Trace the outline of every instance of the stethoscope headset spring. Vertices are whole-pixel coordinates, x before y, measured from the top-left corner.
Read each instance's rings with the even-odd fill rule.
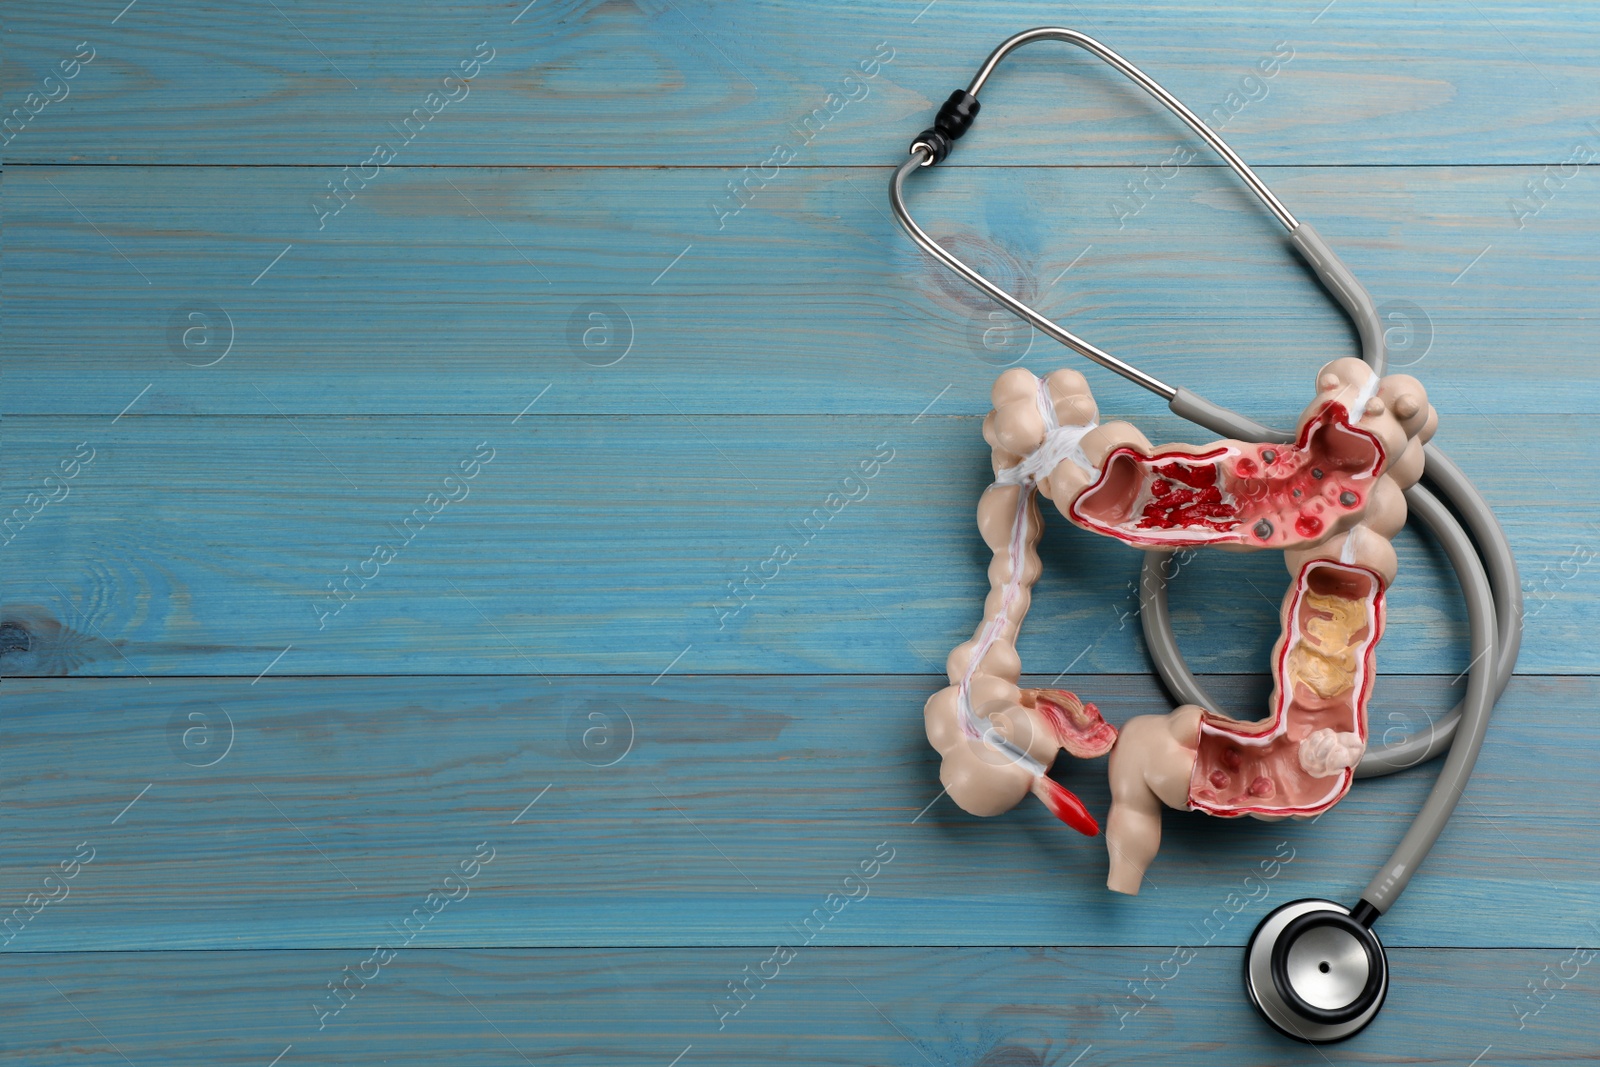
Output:
[[[1383,1005],[1389,986],[1388,959],[1372,926],[1397,900],[1449,820],[1481,750],[1491,710],[1511,678],[1521,642],[1522,598],[1518,569],[1503,531],[1488,505],[1462,471],[1433,444],[1427,445],[1424,480],[1405,492],[1410,515],[1429,529],[1457,573],[1468,612],[1470,656],[1465,697],[1422,735],[1368,749],[1356,770],[1357,777],[1380,777],[1449,753],[1434,786],[1405,835],[1351,909],[1330,900],[1306,898],[1283,905],[1262,919],[1246,947],[1244,977],[1247,997],[1272,1026],[1291,1038],[1317,1044],[1345,1039],[1365,1029]],[[917,244],[984,294],[1054,340],[1167,401],[1170,411],[1213,432],[1242,440],[1288,443],[1294,435],[1255,422],[1181,387],[1172,386],[1082,339],[987,279],[930,237],[911,217],[903,196],[906,176],[942,162],[979,113],[978,94],[1003,59],[1024,45],[1049,39],[1076,45],[1108,64],[1155,98],[1215,150],[1285,228],[1291,243],[1355,325],[1363,358],[1378,376],[1386,372],[1385,328],[1367,291],[1315,230],[1295,217],[1231,148],[1184,105],[1136,66],[1091,37],[1065,28],[1037,28],[1012,36],[993,51],[966,89],[952,92],[929,129],[918,135],[889,183],[894,216]],[[1174,699],[1221,711],[1189,669],[1178,648],[1167,604],[1167,551],[1146,551],[1139,584],[1142,630],[1156,670]]]

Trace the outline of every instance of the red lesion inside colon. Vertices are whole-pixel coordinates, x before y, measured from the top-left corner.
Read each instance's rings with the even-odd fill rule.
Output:
[[[1330,403],[1304,428],[1295,446],[1228,442],[1200,452],[1169,448],[1148,456],[1124,447],[1108,455],[1099,478],[1071,507],[1071,518],[1092,530],[1138,544],[1180,544],[1200,542],[1227,542],[1279,548],[1324,536],[1332,521],[1363,508],[1383,461],[1383,449],[1374,436],[1350,425],[1344,405]]]
[[[1154,466],[1155,479],[1150,486],[1150,498],[1135,525],[1141,529],[1206,528],[1221,531],[1233,530],[1239,523],[1239,510],[1236,503],[1225,497],[1219,485],[1219,471],[1217,465],[1197,465],[1177,459]]]

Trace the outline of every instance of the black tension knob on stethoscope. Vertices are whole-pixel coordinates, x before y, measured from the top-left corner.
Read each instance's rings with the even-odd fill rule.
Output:
[[[1388,992],[1388,965],[1383,946],[1371,927],[1380,913],[1363,900],[1353,911],[1331,901],[1311,898],[1290,902],[1271,912],[1258,926],[1245,949],[1244,982],[1250,1001],[1272,1026],[1290,1038],[1317,1044],[1342,1040],[1358,1033],[1375,1018]]]

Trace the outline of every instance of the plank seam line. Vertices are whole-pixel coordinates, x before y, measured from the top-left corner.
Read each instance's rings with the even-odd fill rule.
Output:
[[[918,418],[910,410],[869,412],[770,412],[686,411],[593,410],[589,411],[548,412],[535,417],[539,420],[627,419],[674,421],[675,413],[694,418],[729,420],[870,420]],[[133,421],[170,419],[187,420],[214,419],[272,421],[286,417],[311,420],[388,421],[403,419],[460,420],[496,419],[515,415],[507,410],[487,410],[479,412],[358,412],[296,411],[278,415],[256,411],[172,412],[129,413],[120,417]],[[1488,422],[1504,417],[1592,419],[1600,416],[1600,412],[1588,411],[1565,412],[1501,410],[1485,414],[1451,412],[1452,422]],[[98,420],[103,416],[98,412],[72,411],[45,412],[0,410],[0,417],[9,420]],[[946,412],[921,415],[930,420],[983,420],[984,413]],[[1527,322],[1547,326],[1552,320],[1547,317]],[[1576,318],[1569,321],[1574,325],[1584,324],[1587,320]],[[1175,418],[1159,412],[1157,418]]]
[[[507,678],[530,679],[538,677],[561,678],[585,681],[646,679],[656,677],[648,672],[546,672],[539,674],[511,672],[501,673],[423,673],[368,672],[329,674],[273,674],[274,679],[318,680],[329,679],[396,679],[415,680],[436,679]],[[730,679],[889,679],[922,679],[945,677],[940,672],[791,672],[700,672],[675,676],[677,680]],[[65,676],[8,674],[3,677],[10,681],[75,683],[86,682],[126,682],[135,675],[83,675]],[[235,680],[254,677],[246,674],[153,674],[152,680]],[[1600,677],[1598,671],[1567,673],[1514,673],[1513,678],[1533,680]],[[1066,677],[1105,679],[1154,679],[1154,673],[1085,673]],[[1448,679],[1461,676],[1443,673],[1406,673],[1390,670],[1384,677],[1411,679]],[[1227,674],[1197,673],[1196,678],[1253,679],[1266,677],[1265,672]],[[1049,672],[1038,674],[1023,674],[1023,678],[1050,678]]]
[[[768,951],[771,944],[694,943],[672,944],[611,943],[603,944],[509,944],[407,947],[405,953],[491,953],[503,951],[572,952],[599,951],[673,952],[715,950],[742,951]],[[53,949],[17,950],[0,953],[0,958],[88,956],[110,954],[137,955],[160,953],[228,953],[245,954],[364,951],[371,946],[337,944],[325,946],[281,946],[265,948],[214,947]],[[1044,944],[899,944],[895,943],[811,946],[819,951],[865,951],[874,952],[943,950],[954,952],[974,952],[1023,949],[1042,949],[1128,951],[1139,950],[1170,951],[1171,943],[1129,944],[1060,943]],[[1571,945],[1562,943],[1549,945],[1384,945],[1388,952],[1571,952]],[[1246,943],[1212,942],[1206,949],[1242,949]]]
[[[385,170],[537,170],[554,171],[577,170],[660,171],[738,171],[748,168],[749,163],[606,164],[602,163],[480,163],[386,164]],[[329,169],[361,165],[359,161],[319,163],[231,163],[4,160],[0,165],[9,168],[237,169]],[[1565,160],[1553,159],[1544,161],[1512,162],[1325,163],[1251,163],[1252,170],[1300,170],[1513,169],[1564,165]],[[1076,164],[1032,163],[946,164],[946,169],[969,170],[1140,170],[1149,164],[1131,163],[1084,163]],[[810,171],[865,170],[887,173],[896,169],[899,163],[845,163],[837,164],[787,164],[785,170]],[[1185,165],[1191,169],[1228,170],[1226,162],[1196,162]]]

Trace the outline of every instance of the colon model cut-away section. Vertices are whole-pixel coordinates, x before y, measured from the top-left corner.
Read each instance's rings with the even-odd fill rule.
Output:
[[[1313,559],[1297,578],[1288,611],[1287,630],[1274,650],[1275,686],[1269,718],[1249,723],[1208,712],[1203,716],[1188,798],[1191,808],[1215,815],[1311,816],[1326,810],[1346,794],[1367,739],[1366,705],[1374,682],[1375,650],[1383,628],[1383,583],[1378,574],[1364,567]]]
[[[1199,451],[1171,447],[1147,456],[1126,446],[1109,453],[1096,480],[1070,506],[1067,517],[1082,527],[1140,547],[1174,547],[1201,544],[1238,544],[1258,548],[1286,548],[1317,541],[1361,515],[1384,465],[1384,449],[1375,436],[1350,424],[1346,407],[1331,402],[1303,427],[1294,446],[1223,441]]]

